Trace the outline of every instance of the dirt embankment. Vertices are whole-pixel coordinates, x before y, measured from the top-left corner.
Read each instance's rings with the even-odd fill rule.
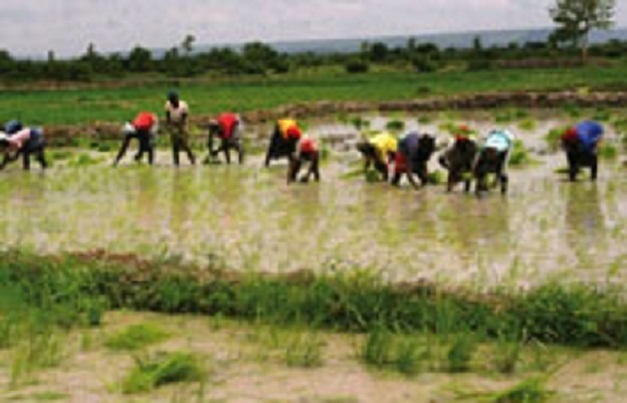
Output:
[[[306,118],[330,116],[340,114],[355,114],[371,112],[409,112],[413,113],[460,109],[464,110],[483,109],[493,109],[503,107],[538,108],[554,108],[570,105],[578,107],[622,107],[627,105],[627,92],[603,92],[581,93],[572,91],[550,92],[520,92],[487,93],[400,101],[362,102],[357,101],[345,102],[322,101],[322,102],[292,104],[268,110],[245,112],[242,115],[245,122],[252,125],[267,123],[282,117],[288,116],[301,119]],[[51,145],[70,145],[75,138],[85,138],[97,140],[108,140],[119,139],[121,122],[97,122],[92,124],[76,125],[61,125],[46,127],[47,138]],[[211,117],[202,115],[192,117],[191,123],[200,128],[206,127]]]

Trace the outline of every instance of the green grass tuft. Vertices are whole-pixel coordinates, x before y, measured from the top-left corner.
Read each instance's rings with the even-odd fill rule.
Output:
[[[136,358],[135,366],[122,382],[122,393],[129,394],[147,392],[164,385],[168,384],[186,382],[201,382],[205,375],[197,357],[190,353],[182,352],[174,352],[172,353],[159,353],[144,359],[140,358]]]
[[[131,351],[138,350],[163,341],[168,338],[168,334],[156,325],[149,323],[144,323],[140,324],[132,325],[120,332],[108,338],[104,345],[114,350],[124,350]]]

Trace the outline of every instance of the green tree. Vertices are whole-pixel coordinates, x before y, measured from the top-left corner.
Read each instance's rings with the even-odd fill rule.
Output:
[[[184,39],[181,44],[181,48],[185,51],[185,53],[189,55],[192,52],[193,48],[193,44],[195,43],[196,39],[193,35],[189,34],[184,38]]]
[[[550,16],[558,26],[551,36],[550,41],[557,43],[569,42],[575,47],[580,47],[582,59],[585,62],[587,58],[589,43],[589,33],[594,29],[607,29],[612,28],[615,8],[615,0],[556,0],[556,4],[549,9]]]
[[[129,55],[128,60],[128,69],[133,72],[148,72],[152,67],[152,55],[150,51],[146,49],[139,46],[136,46]]]

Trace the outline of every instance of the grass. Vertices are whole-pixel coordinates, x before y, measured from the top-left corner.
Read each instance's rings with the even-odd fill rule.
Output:
[[[417,97],[417,89],[423,87],[425,82],[429,83],[429,96],[459,95],[486,92],[574,89],[585,84],[593,90],[615,90],[624,89],[625,66],[618,64],[610,67],[589,66],[584,68],[570,69],[503,70],[496,74],[492,71],[466,72],[441,72],[418,74],[407,72],[373,72],[365,74],[346,74],[328,70],[308,75],[292,75],[270,78],[241,78],[225,80],[198,80],[182,83],[178,87],[183,98],[188,101],[193,115],[213,115],[225,110],[247,111],[273,108],[288,104],[321,101],[377,101],[413,99]],[[131,119],[138,110],[162,111],[165,95],[172,86],[171,82],[163,81],[119,88],[49,90],[5,90],[0,95],[0,108],[6,116],[17,118],[29,123],[42,125],[91,123],[96,121],[121,122]]]
[[[287,341],[284,358],[287,365],[291,367],[310,368],[320,367],[324,364],[323,357],[324,343],[317,333],[299,333],[292,336],[290,340]]]
[[[462,390],[456,391],[458,400],[497,403],[542,403],[548,401],[554,393],[546,388],[546,384],[547,380],[547,376],[532,376],[501,391],[478,391],[471,387],[470,391]]]
[[[503,391],[494,394],[491,400],[497,403],[539,403],[547,401],[553,393],[546,388],[546,379],[542,377],[531,377]]]
[[[371,367],[380,370],[389,370],[408,375],[414,375],[418,373],[427,366],[426,362],[429,357],[427,348],[418,338],[396,334],[382,326],[374,329],[367,335],[360,349],[359,358],[362,362]]]
[[[454,336],[453,341],[447,354],[448,371],[453,373],[466,372],[470,371],[470,363],[477,348],[477,343],[474,336],[471,334],[465,333],[461,333]]]
[[[131,394],[147,392],[164,385],[175,383],[188,382],[201,382],[205,375],[199,359],[191,353],[183,352],[173,352],[169,353],[159,353],[143,358],[136,358],[135,365],[122,382],[122,392],[126,394]]]
[[[398,330],[403,333],[425,332],[437,335],[474,334],[479,340],[502,340],[505,333],[508,341],[518,342],[524,339],[574,346],[615,348],[627,346],[627,303],[623,302],[621,289],[597,288],[590,285],[547,283],[526,292],[511,292],[486,297],[461,290],[438,290],[435,285],[420,283],[401,287],[387,282],[370,272],[358,270],[316,275],[304,272],[287,276],[254,274],[236,275],[213,270],[205,271],[173,261],[144,262],[139,271],[133,260],[123,263],[100,258],[93,260],[68,256],[48,258],[16,251],[0,254],[0,285],[21,293],[24,303],[32,310],[45,310],[44,323],[58,327],[68,327],[87,322],[86,300],[106,298],[110,307],[171,313],[217,314],[258,321],[272,325],[304,325],[343,331],[369,333],[381,328]],[[141,277],[141,286],[133,279]]]
[[[147,323],[142,323],[140,324],[132,325],[116,334],[109,337],[105,343],[106,346],[114,350],[118,350],[135,351],[160,342],[165,340],[168,338],[168,334],[155,324]]]

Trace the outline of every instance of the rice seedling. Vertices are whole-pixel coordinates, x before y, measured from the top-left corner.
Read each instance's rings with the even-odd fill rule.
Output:
[[[511,166],[516,167],[530,163],[532,161],[528,151],[524,144],[521,140],[514,140],[514,146],[511,152],[509,163]]]
[[[537,124],[536,120],[532,119],[524,119],[518,123],[517,127],[521,130],[529,132],[535,131],[537,128]]]
[[[603,122],[607,122],[611,120],[612,116],[611,111],[610,111],[606,108],[597,108],[591,117],[591,119],[596,121]]]
[[[569,118],[574,119],[581,117],[582,113],[581,114],[581,109],[576,105],[572,103],[567,103],[561,108],[563,113]]]
[[[618,149],[614,144],[606,143],[602,143],[598,150],[598,155],[600,159],[607,160],[616,160],[618,157]]]
[[[359,131],[370,128],[370,121],[361,117],[358,116],[351,119],[350,122],[355,128],[355,129]]]
[[[428,115],[421,115],[417,120],[418,123],[422,125],[427,125],[433,122],[433,117]]]
[[[385,128],[389,131],[396,132],[400,132],[404,130],[406,125],[404,121],[400,120],[391,120],[387,122]]]
[[[147,392],[164,385],[175,383],[188,382],[202,382],[205,376],[205,372],[198,357],[190,353],[184,352],[173,352],[169,353],[157,353],[151,356],[135,358],[135,365],[122,381],[121,386],[122,392],[126,394],[131,394]]]
[[[52,150],[49,154],[52,161],[64,161],[69,159],[73,157],[73,152],[69,150],[61,149],[54,149],[56,150]]]
[[[447,175],[445,171],[441,170],[437,170],[430,172],[428,175],[428,183],[435,185],[439,185],[445,183],[447,179]]]
[[[93,157],[90,153],[80,153],[68,162],[68,166],[73,167],[81,167],[94,165],[99,164],[101,160]]]
[[[497,110],[493,113],[494,121],[501,124],[508,123],[512,122],[516,120],[520,120],[524,119],[528,120],[529,114],[526,110],[513,108],[515,109],[503,109]]]
[[[106,340],[105,345],[109,348],[115,350],[121,350],[132,351],[142,349],[154,344],[159,343],[167,339],[170,336],[157,325],[150,323],[139,323],[141,324],[132,325],[116,334],[111,336]]]

